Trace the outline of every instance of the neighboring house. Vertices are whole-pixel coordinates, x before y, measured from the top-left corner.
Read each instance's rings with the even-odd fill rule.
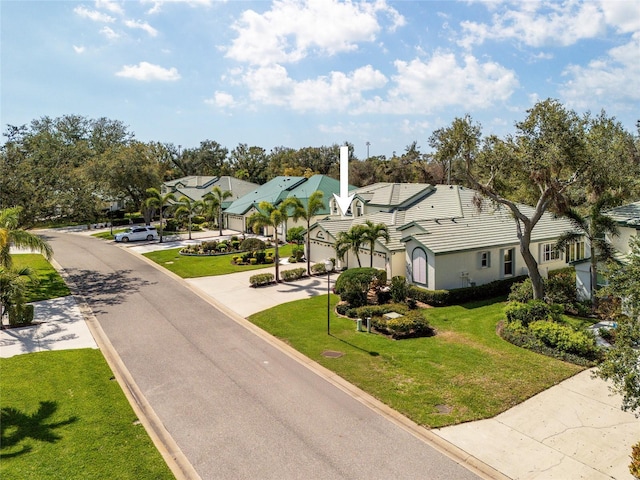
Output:
[[[223,203],[223,207],[230,204],[235,200],[247,194],[258,186],[257,184],[233,177],[229,176],[189,176],[165,182],[161,185],[161,192],[163,195],[170,192],[174,193],[177,199],[184,195],[194,201],[202,200],[204,196],[212,191],[215,186],[219,187],[223,192],[228,191],[232,192],[232,196]]]
[[[165,182],[161,185],[161,194],[174,193],[177,202],[183,195],[194,201],[201,201],[206,194],[212,192],[213,188],[217,186],[222,192],[229,191],[233,194],[223,202],[222,205],[223,210],[229,206],[236,200],[242,197],[258,187],[257,184],[229,176],[188,176]]]
[[[630,241],[632,237],[640,236],[640,201],[614,208],[606,212],[606,215],[615,220],[618,226],[618,235],[614,236],[607,235],[605,239],[610,242],[614,249],[614,259],[622,263],[627,262],[627,256],[630,252]],[[586,261],[579,261],[574,264],[576,272],[576,284],[578,292],[578,298],[584,300],[590,299],[591,289],[590,262]],[[601,275],[598,275],[598,285],[604,284],[604,280]]]
[[[384,223],[389,227],[390,243],[375,242],[373,266],[387,271],[388,278],[398,275],[405,276],[409,282],[430,289],[449,289],[484,284],[494,280],[527,274],[525,263],[520,253],[515,222],[509,210],[485,201],[481,212],[476,208],[474,198],[477,192],[460,186],[417,184],[379,183],[350,192],[355,195],[347,216],[339,216],[332,201],[331,206],[333,215],[314,224],[310,230],[313,262],[335,257],[334,245],[339,231],[348,231],[352,226],[370,220],[374,223]],[[568,220],[555,218],[545,213],[534,229],[530,248],[539,263],[541,274],[545,276],[549,271],[564,267],[569,259],[553,248],[557,238],[572,227]],[[367,267],[370,261],[369,246],[364,244],[359,253],[362,265]],[[350,251],[344,262],[338,262],[338,266],[357,267],[355,255]],[[584,242],[578,242],[573,250],[577,257],[585,256]],[[534,208],[521,206],[526,215]]]
[[[324,193],[324,200],[326,208],[319,212],[316,218],[320,218],[329,215],[329,202],[335,193],[339,193],[339,181],[325,175],[318,175],[309,177],[279,176],[256,188],[244,196],[234,201],[224,212],[227,219],[228,228],[241,232],[250,232],[251,228],[248,222],[249,217],[259,209],[260,202],[266,201],[276,206],[287,198],[294,197],[299,199],[304,206],[313,192],[320,190]],[[295,225],[306,226],[303,222],[295,222],[291,219],[284,225],[278,231],[280,238],[285,239],[287,229]],[[268,236],[274,235],[271,228],[265,228],[262,233]]]

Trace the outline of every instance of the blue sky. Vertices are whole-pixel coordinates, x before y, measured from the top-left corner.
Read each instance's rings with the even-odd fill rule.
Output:
[[[640,1],[632,0],[546,2],[474,1],[343,1],[325,0],[232,1],[196,0],[57,1],[1,0],[1,125],[21,125],[43,116],[81,115],[91,118],[105,117],[124,122],[139,140],[167,142],[190,149],[206,139],[214,140],[231,150],[241,142],[269,149],[280,145],[295,148],[352,142],[357,156],[364,159],[368,141],[371,155],[398,155],[415,140],[424,152],[431,132],[468,113],[483,126],[483,132],[503,135],[513,132],[513,126],[537,100],[554,97],[579,112],[604,110],[633,132],[640,115]]]

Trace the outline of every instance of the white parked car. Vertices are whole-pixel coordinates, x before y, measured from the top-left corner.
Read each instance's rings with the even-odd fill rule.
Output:
[[[152,226],[134,226],[129,228],[124,232],[118,233],[114,235],[115,241],[118,242],[124,242],[144,240],[150,241],[159,239],[159,237],[156,228]]]

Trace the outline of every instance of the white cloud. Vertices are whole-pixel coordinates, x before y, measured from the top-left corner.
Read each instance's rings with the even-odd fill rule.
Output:
[[[119,15],[123,15],[124,11],[120,4],[114,1],[110,0],[96,0],[95,4],[96,8],[106,10],[112,13]]]
[[[147,23],[137,20],[136,21],[132,20],[127,20],[123,23],[128,27],[134,29],[140,29],[144,31],[153,37],[157,36],[158,31]]]
[[[492,15],[492,21],[491,25],[470,21],[460,22],[465,35],[457,42],[463,47],[470,48],[477,44],[481,44],[486,40],[497,40],[514,39],[529,46],[536,47],[552,45],[569,46],[582,39],[595,37],[603,33],[606,27],[605,15],[599,5],[593,2],[578,2],[569,0],[562,3],[556,2],[523,2],[516,4],[493,5],[498,11]]]
[[[131,78],[136,80],[147,81],[159,80],[160,81],[175,81],[181,78],[176,68],[173,67],[168,69],[142,61],[137,65],[126,65],[115,75],[127,78]]]
[[[80,54],[84,52],[85,51],[85,47],[83,46],[79,46],[73,45],[73,48],[76,53]]]
[[[587,66],[571,65],[566,68],[563,75],[571,78],[559,89],[569,103],[574,107],[600,109],[603,104],[623,110],[635,110],[640,100],[640,65],[638,52],[640,52],[640,31],[632,36],[630,43],[610,49],[606,57],[592,60]]]
[[[205,100],[205,103],[223,108],[232,107],[236,105],[233,95],[225,92],[216,91],[213,98]]]
[[[332,72],[327,76],[299,81],[295,81],[289,77],[286,69],[280,65],[271,65],[248,70],[243,77],[244,83],[249,87],[251,99],[255,102],[271,105],[287,106],[297,111],[347,111],[354,108],[358,108],[363,102],[363,93],[372,90],[382,88],[388,81],[384,75],[369,65],[355,70],[347,74],[340,72]]]
[[[115,18],[107,14],[93,10],[90,10],[83,6],[79,6],[74,8],[74,12],[81,17],[90,19],[90,20],[99,22],[110,23],[114,22]]]
[[[627,1],[621,1],[601,0],[601,7],[604,13],[605,19],[608,24],[616,28],[619,33],[631,33],[640,31],[640,2],[631,0]]]
[[[149,14],[154,14],[159,13],[162,9],[163,5],[167,3],[183,3],[193,7],[202,6],[209,7],[215,0],[142,0],[141,3],[146,4],[152,4],[152,7],[146,12]]]
[[[462,106],[468,109],[480,109],[489,107],[495,103],[507,100],[518,86],[518,81],[514,72],[494,62],[481,63],[471,55],[464,56],[464,64],[460,65],[454,55],[449,53],[437,53],[427,61],[417,59],[407,62],[399,60],[395,62],[397,73],[392,79],[396,85],[390,90],[388,100],[377,106],[388,113],[429,113],[452,106]]]
[[[381,72],[368,65],[346,73],[334,71],[328,75],[297,81],[290,77],[286,67],[277,64],[252,68],[237,72],[243,84],[248,87],[251,100],[254,104],[282,106],[301,112],[311,111],[322,112],[334,111],[355,114],[366,114],[383,113],[401,115],[421,113],[427,114],[454,106],[461,106],[468,109],[482,109],[507,100],[518,86],[518,81],[514,72],[494,62],[482,62],[468,54],[460,63],[453,54],[439,53],[426,61],[417,59],[407,62],[399,60],[395,62],[396,72],[390,80]]]
[[[107,39],[112,40],[116,39],[120,37],[120,34],[119,34],[109,27],[105,25],[100,31],[100,33],[104,35]]]
[[[339,52],[352,51],[358,49],[358,42],[373,42],[381,29],[377,14],[383,14],[390,18],[390,30],[402,25],[406,21],[396,10],[386,4],[386,0],[379,0],[375,2],[339,2],[335,0],[276,0],[269,11],[259,14],[252,10],[246,10],[232,27],[239,35],[227,50],[226,57],[253,65],[265,65],[280,63],[296,62],[306,57],[310,52],[315,51],[323,55],[333,55]]]

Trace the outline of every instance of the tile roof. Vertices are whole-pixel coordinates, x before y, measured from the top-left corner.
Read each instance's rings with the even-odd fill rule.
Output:
[[[361,217],[337,220],[330,218],[319,221],[318,224],[335,238],[339,231],[346,231],[354,225],[370,220],[375,223],[384,223],[389,227],[390,241],[386,246],[390,251],[403,249],[405,241],[411,237],[436,254],[440,253],[493,247],[518,243],[516,225],[510,211],[505,207],[493,205],[485,200],[483,210],[477,211],[473,200],[477,192],[460,186],[439,185],[429,191],[426,197],[404,209],[392,209],[365,215]],[[546,212],[532,231],[532,241],[554,240],[563,233],[571,229],[571,224],[565,219],[558,219]],[[520,205],[521,210],[529,216],[533,211],[531,207]]]
[[[640,228],[640,201],[610,209],[605,213],[617,222],[633,228]]]

